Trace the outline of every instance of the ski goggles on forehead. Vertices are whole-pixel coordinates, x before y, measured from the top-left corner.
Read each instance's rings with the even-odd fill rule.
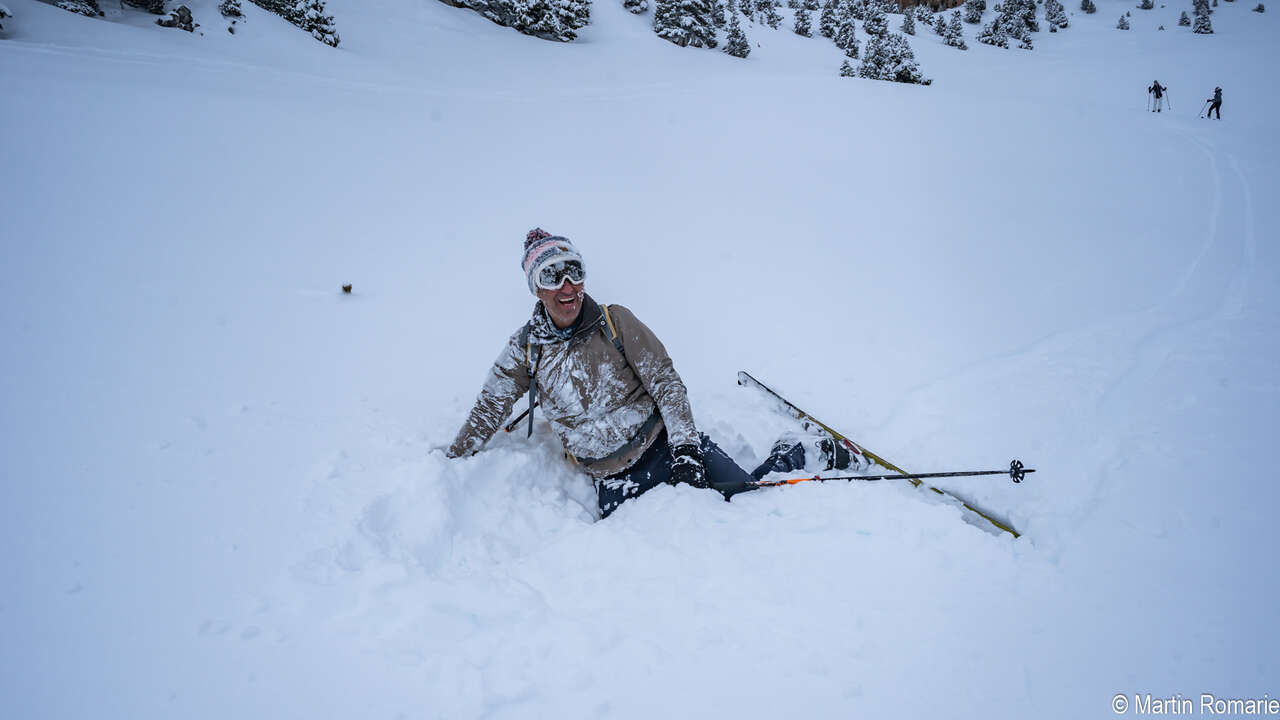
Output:
[[[539,270],[535,279],[536,284],[540,289],[555,290],[560,288],[566,280],[574,284],[581,284],[585,279],[585,270],[581,262],[577,260],[566,260],[545,265]]]

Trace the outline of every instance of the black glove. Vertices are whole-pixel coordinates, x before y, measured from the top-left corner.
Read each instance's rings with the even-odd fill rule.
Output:
[[[672,449],[672,460],[670,484],[686,483],[698,488],[710,488],[700,447],[693,444],[684,444]]]

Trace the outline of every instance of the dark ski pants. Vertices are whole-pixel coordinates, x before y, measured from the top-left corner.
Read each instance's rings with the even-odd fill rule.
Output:
[[[1220,110],[1221,106],[1221,102],[1215,102],[1210,106],[1206,115],[1206,119],[1210,116],[1214,114],[1215,110],[1217,113],[1217,119],[1221,120]]]
[[[652,445],[631,468],[610,477],[596,480],[597,497],[602,519],[612,513],[620,504],[670,480],[672,462],[667,434],[664,428]],[[713,488],[728,498],[735,494],[755,489],[750,483],[772,472],[786,472],[805,466],[804,447],[798,443],[783,452],[769,456],[759,467],[749,474],[736,464],[727,454],[705,435],[699,434],[707,477]]]

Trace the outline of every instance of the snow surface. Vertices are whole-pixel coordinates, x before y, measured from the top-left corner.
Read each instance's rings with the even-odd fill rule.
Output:
[[[544,43],[432,0],[328,0],[343,42],[336,51],[248,3],[233,36],[210,0],[188,1],[203,34],[154,27],[152,15],[109,6],[107,19],[83,18],[31,0],[13,0],[0,43],[0,209],[5,297],[0,313],[0,715],[7,718],[530,717],[1110,717],[1114,693],[1280,697],[1275,449],[1280,323],[1274,20],[1240,2],[1219,4],[1210,37],[1176,26],[1182,4],[1133,12],[1131,32],[1113,29],[1128,4],[1107,0],[1028,52],[971,44],[960,53],[923,28],[912,42],[930,88],[844,79],[831,43],[749,25],[750,59],[673,47],[616,4],[600,3],[576,44]],[[460,462],[442,457],[503,341],[529,312],[519,242],[534,224],[573,238],[589,262],[594,297],[628,306],[662,338],[686,382],[699,426],[748,468],[788,424],[733,380],[745,368],[874,451],[915,472],[999,468],[1016,456],[1039,471],[1020,486],[988,477],[945,485],[1012,520],[1022,539],[984,532],[904,483],[806,484],[722,500],[692,488],[659,488],[596,524],[590,483],[563,462],[545,423]],[[1156,78],[1171,89],[1172,111],[1148,114],[1144,89]],[[1225,89],[1222,122],[1195,116],[1216,84]]]

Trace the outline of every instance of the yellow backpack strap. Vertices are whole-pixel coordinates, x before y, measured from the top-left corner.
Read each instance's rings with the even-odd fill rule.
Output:
[[[626,357],[623,345],[612,321],[608,304],[601,304],[600,306],[603,312],[605,323],[602,327],[602,331],[608,330],[604,333],[612,342],[621,355]]]

